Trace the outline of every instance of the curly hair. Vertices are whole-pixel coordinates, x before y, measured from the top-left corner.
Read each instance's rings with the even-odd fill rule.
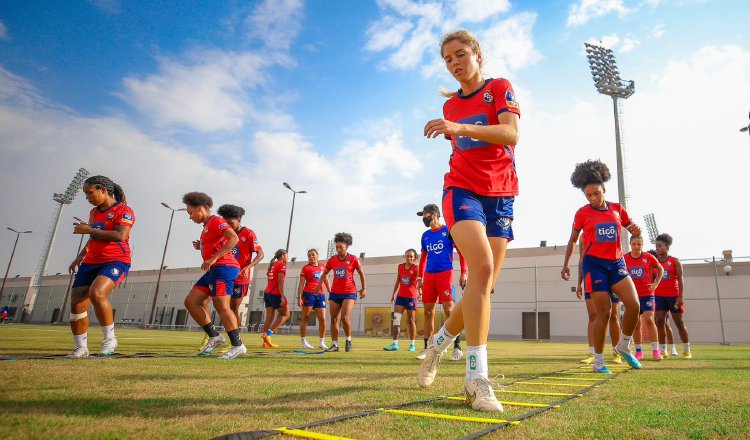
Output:
[[[109,178],[105,176],[99,175],[89,177],[89,178],[84,181],[84,185],[92,185],[99,189],[104,189],[118,202],[127,203],[126,197],[124,191],[121,186],[115,183]]]
[[[335,234],[334,238],[334,242],[337,243],[343,243],[347,245],[347,247],[348,247],[352,246],[353,242],[353,238],[351,234],[344,232],[340,232]]]
[[[599,160],[589,160],[582,163],[577,163],[574,171],[571,176],[571,182],[575,188],[576,187],[582,190],[589,184],[603,184],[611,179],[611,174],[606,164],[605,164]]]
[[[671,245],[673,241],[673,239],[670,235],[666,233],[662,233],[657,236],[655,241],[661,242],[665,244],[668,249]]]
[[[204,193],[200,192],[190,192],[183,195],[183,199],[182,200],[185,205],[199,207],[197,206],[202,206],[206,207],[210,209],[213,205],[213,201],[211,197]]]
[[[226,219],[235,219],[240,220],[244,216],[245,212],[244,208],[235,205],[229,204],[224,204],[219,207],[217,211],[218,215]]]

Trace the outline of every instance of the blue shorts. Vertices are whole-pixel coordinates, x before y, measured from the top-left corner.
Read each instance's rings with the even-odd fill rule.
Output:
[[[106,263],[98,264],[81,263],[78,268],[72,287],[73,288],[88,286],[92,284],[97,276],[103,276],[112,280],[116,286],[122,281],[127,274],[130,268],[130,264],[116,261]]]
[[[234,285],[232,296],[232,298],[236,299],[240,299],[244,298],[247,294],[249,289],[249,284],[244,284],[240,285]]]
[[[655,310],[655,296],[651,295],[652,296],[639,296],[640,306],[640,314],[642,315],[644,312],[653,311]]]
[[[310,292],[303,292],[302,299],[304,307],[311,307],[315,309],[319,308],[326,309],[326,301],[325,294],[321,293],[316,295]]]
[[[357,297],[357,293],[340,294],[334,293],[329,293],[329,300],[335,302],[340,305],[342,304],[344,300],[350,299],[356,301]]]
[[[595,292],[611,292],[611,287],[630,275],[623,258],[614,261],[602,259],[588,255],[583,258],[582,265],[582,271],[584,279],[584,292],[588,293]]]
[[[193,288],[199,290],[212,297],[221,296],[232,295],[234,291],[234,282],[240,272],[239,267],[221,265],[213,266],[194,284]]]
[[[620,303],[620,299],[614,293],[610,292],[609,291],[609,295],[612,303]],[[590,300],[591,298],[591,294],[589,293],[585,293],[584,296],[585,300]]]
[[[395,306],[401,306],[405,308],[405,310],[409,310],[414,311],[417,309],[416,304],[417,302],[415,298],[412,298],[397,296],[395,300]]]
[[[452,187],[444,190],[442,203],[444,216],[449,231],[455,223],[465,220],[472,220],[479,221],[486,226],[487,237],[500,237],[512,241],[514,237],[512,227],[514,197],[501,197],[481,196],[462,188]]]
[[[655,311],[668,311],[671,313],[675,313],[679,314],[684,313],[684,305],[680,307],[676,307],[677,297],[665,297],[655,296]]]
[[[285,307],[288,305],[288,301],[287,301],[285,296],[279,295],[271,294],[267,292],[264,292],[264,298],[265,308],[270,308],[277,309]]]

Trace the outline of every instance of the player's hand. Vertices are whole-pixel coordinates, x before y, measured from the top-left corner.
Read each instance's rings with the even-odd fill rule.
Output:
[[[428,121],[424,128],[424,136],[428,138],[434,138],[440,135],[459,135],[461,129],[461,125],[441,118]]]
[[[682,297],[683,296],[678,296],[675,303],[675,307],[678,308],[682,307],[684,305],[684,301]]]
[[[576,295],[579,300],[581,300],[583,297],[583,290],[581,285],[579,284],[576,291]]]
[[[418,279],[417,282],[417,288],[420,293],[423,287],[423,281],[422,279]]]
[[[298,297],[298,306],[301,307],[303,306],[303,302],[301,297]]]
[[[92,228],[86,223],[81,222],[79,223],[74,223],[74,228],[73,233],[76,234],[88,234],[91,232]]]
[[[359,291],[360,299],[364,299],[366,296],[366,288],[364,288]]]
[[[467,281],[467,274],[461,274],[459,280],[460,287],[463,289],[465,288]]]
[[[659,283],[657,280],[656,282],[649,284],[648,289],[650,291],[655,291],[659,284]]]
[[[392,296],[391,303],[395,305],[395,296]]]
[[[249,275],[250,267],[246,267],[246,268],[241,270],[240,276],[244,278],[249,278]]]
[[[217,261],[213,258],[207,260],[205,260],[201,266],[201,269],[205,271],[206,271],[210,270],[211,266]]]
[[[69,269],[69,273],[74,274],[72,273],[76,273],[76,270],[79,265],[80,265],[81,261],[79,258],[77,258],[70,264]]]
[[[634,223],[627,227],[627,229],[633,236],[637,236],[637,237],[641,236],[642,230],[641,232],[641,228],[636,224]]]
[[[570,268],[567,266],[566,266],[562,268],[561,272],[561,276],[563,280],[568,281],[570,280]]]
[[[200,250],[200,242],[199,240],[195,240],[192,242],[194,249],[199,250]]]

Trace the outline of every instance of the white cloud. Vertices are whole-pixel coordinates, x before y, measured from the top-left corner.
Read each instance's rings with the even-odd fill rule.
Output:
[[[615,34],[611,34],[609,35],[605,35],[600,38],[591,38],[587,40],[588,44],[596,45],[610,49],[614,50],[621,41],[619,36]],[[586,53],[584,49],[582,53]]]
[[[620,52],[625,53],[633,51],[636,47],[640,45],[640,41],[630,38],[625,38],[622,45],[620,49]]]
[[[8,33],[7,28],[4,22],[0,20],[0,40],[8,41],[10,39]]]
[[[380,51],[401,45],[406,35],[414,25],[407,20],[399,20],[392,16],[386,16],[381,19],[371,24],[365,34],[370,38],[366,44],[365,49],[371,51]]]
[[[483,45],[484,63],[484,70],[493,75],[504,75],[516,72],[523,68],[534,64],[541,59],[541,55],[535,50],[532,35],[532,29],[536,19],[536,14],[525,12],[520,13],[492,26],[479,34],[480,41]]]
[[[454,16],[449,17],[459,23],[473,23],[485,21],[490,17],[500,13],[508,12],[511,8],[511,3],[507,0],[456,0],[451,7]]]
[[[653,38],[659,38],[663,36],[666,32],[665,25],[663,24],[658,24],[651,30],[650,35]]]
[[[571,5],[569,9],[569,14],[567,20],[567,26],[571,27],[583,25],[592,19],[613,13],[617,13],[621,17],[633,11],[627,8],[624,4],[622,0],[581,0]]]
[[[288,50],[292,42],[298,35],[301,29],[303,18],[303,4],[301,0],[265,0],[254,8],[253,12],[245,19],[245,27],[248,36],[259,39],[265,43],[268,48]]]
[[[115,15],[121,13],[122,11],[121,5],[119,0],[90,0],[91,3],[99,9],[106,13]]]

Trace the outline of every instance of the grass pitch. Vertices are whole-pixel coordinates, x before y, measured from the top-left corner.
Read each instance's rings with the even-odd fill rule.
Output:
[[[280,354],[299,347],[298,336],[273,336],[282,347],[275,350],[261,349],[258,334],[242,334],[250,354],[231,361],[193,357],[203,333],[118,329],[119,354],[144,352],[185,355],[178,357],[67,360],[59,359],[0,361],[0,438],[208,438],[222,434],[297,425],[335,416],[461,392],[465,362],[444,361],[434,388],[422,391],[416,384],[417,361],[402,340],[402,351],[390,353],[382,350],[389,340],[354,338],[354,351],[313,355]],[[547,412],[491,434],[486,438],[750,438],[750,346],[694,346],[694,360],[670,358],[659,363],[645,360],[643,370],[627,372],[607,384]],[[317,432],[363,439],[395,439],[456,438],[482,429],[489,425],[389,414],[380,414],[313,429]],[[489,342],[490,375],[504,373],[506,382],[542,373],[574,367],[587,350],[584,344],[516,342]],[[0,357],[66,354],[72,347],[72,338],[67,327],[20,325],[1,325],[0,330]],[[477,417],[512,418],[530,409],[507,406],[504,414],[478,414],[459,402],[444,400],[407,409]],[[542,396],[523,396],[497,393],[501,400],[547,403],[559,398]],[[98,328],[89,331],[91,353],[95,352],[102,337]],[[516,385],[509,389],[551,391],[550,387]]]

